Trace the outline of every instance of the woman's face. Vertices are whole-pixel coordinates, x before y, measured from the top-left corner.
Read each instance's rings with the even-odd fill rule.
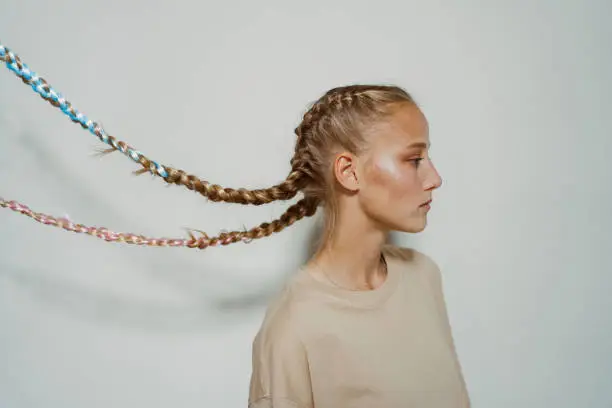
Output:
[[[372,129],[367,138],[368,145],[358,161],[357,173],[359,178],[359,188],[358,197],[361,207],[368,216],[377,222],[385,229],[406,232],[420,232],[426,227],[428,208],[422,204],[432,199],[433,190],[441,186],[442,181],[429,156],[429,134],[427,120],[418,107],[411,104],[404,104],[399,107],[391,118]]]

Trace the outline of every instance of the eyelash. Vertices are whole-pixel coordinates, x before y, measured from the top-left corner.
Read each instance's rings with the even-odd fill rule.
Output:
[[[425,159],[421,158],[416,158],[418,159],[413,159],[409,160],[409,162],[413,162],[414,166],[417,167],[419,166],[419,162]]]

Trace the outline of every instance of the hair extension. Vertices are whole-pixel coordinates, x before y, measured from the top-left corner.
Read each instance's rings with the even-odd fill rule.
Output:
[[[87,234],[104,240],[108,242],[116,242],[139,245],[162,247],[184,247],[202,249],[212,246],[226,245],[240,241],[248,243],[255,239],[263,238],[280,231],[304,217],[313,215],[318,204],[311,199],[302,199],[292,206],[278,219],[271,222],[265,222],[256,227],[242,231],[222,232],[217,236],[209,237],[205,232],[193,229],[189,230],[190,239],[178,238],[152,238],[131,233],[113,232],[104,227],[96,227],[76,224],[67,218],[60,218],[37,212],[32,211],[29,207],[14,200],[6,201],[0,197],[0,207],[9,209],[27,216],[40,223],[61,228],[68,231]],[[199,232],[203,236],[196,238],[191,231]]]

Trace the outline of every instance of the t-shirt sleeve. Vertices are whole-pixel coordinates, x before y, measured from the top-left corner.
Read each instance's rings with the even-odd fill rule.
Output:
[[[313,407],[309,367],[305,349],[303,344],[287,319],[275,319],[272,323],[266,321],[253,341],[252,358],[252,370],[249,397],[249,408],[309,408]]]

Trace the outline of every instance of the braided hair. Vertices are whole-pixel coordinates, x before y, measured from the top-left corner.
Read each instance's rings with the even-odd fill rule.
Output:
[[[279,200],[290,200],[302,191],[304,197],[291,206],[277,219],[243,231],[224,232],[213,238],[201,231],[203,237],[197,238],[190,234],[190,240],[149,238],[142,235],[110,232],[106,228],[90,227],[30,210],[27,206],[0,198],[0,208],[10,208],[43,223],[60,227],[73,231],[97,236],[108,241],[116,241],[144,245],[167,246],[186,246],[194,248],[205,248],[212,245],[223,245],[265,237],[279,231],[305,217],[314,215],[319,205],[324,205],[327,217],[323,243],[327,242],[333,234],[338,208],[332,169],[334,155],[339,149],[358,155],[365,145],[364,137],[371,126],[393,114],[398,105],[415,104],[413,98],[402,88],[392,85],[368,85],[358,84],[332,88],[313,103],[304,114],[301,123],[294,129],[297,136],[294,154],[290,161],[291,169],[285,180],[269,188],[248,190],[243,188],[235,189],[212,184],[182,170],[162,165],[150,159],[137,150],[106,132],[99,123],[87,118],[41,77],[34,72],[11,51],[0,43],[0,60],[46,101],[59,108],[73,121],[89,131],[110,147],[101,153],[119,151],[142,166],[135,174],[151,173],[164,179],[166,183],[181,185],[206,197],[210,200],[249,205],[260,205]]]
[[[280,231],[305,217],[314,215],[318,207],[323,205],[326,211],[325,228],[319,246],[332,238],[338,210],[333,180],[332,163],[333,153],[339,149],[358,155],[364,145],[364,137],[368,127],[392,114],[397,106],[403,104],[416,104],[410,94],[400,87],[391,85],[366,85],[361,84],[332,88],[310,105],[304,114],[301,122],[294,130],[297,137],[293,156],[290,161],[291,169],[285,181],[267,189],[249,190],[242,189],[238,190],[229,189],[199,181],[195,176],[181,176],[176,178],[176,183],[195,189],[213,200],[259,205],[277,200],[287,200],[293,198],[300,191],[304,196],[276,220],[263,223],[256,227],[246,231],[223,232],[218,238],[224,243],[247,241],[264,237]]]

